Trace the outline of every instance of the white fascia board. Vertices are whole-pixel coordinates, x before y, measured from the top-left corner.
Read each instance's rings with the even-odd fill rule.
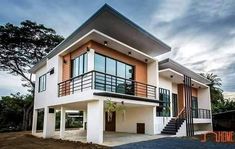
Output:
[[[160,70],[159,69],[159,74],[162,72],[171,71],[173,73],[181,76],[184,77],[184,75],[178,72],[176,72],[176,71],[169,68],[166,69]],[[198,81],[191,78],[192,80],[193,81],[201,85],[202,86],[206,87],[207,89],[209,86]]]

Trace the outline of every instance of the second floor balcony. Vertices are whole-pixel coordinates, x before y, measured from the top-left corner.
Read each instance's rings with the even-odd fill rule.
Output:
[[[58,97],[70,95],[75,93],[82,92],[86,90],[96,90],[108,92],[113,93],[121,94],[149,99],[156,99],[156,91],[157,87],[152,85],[147,84],[124,78],[105,73],[97,71],[94,70],[72,78],[62,82],[58,83]]]

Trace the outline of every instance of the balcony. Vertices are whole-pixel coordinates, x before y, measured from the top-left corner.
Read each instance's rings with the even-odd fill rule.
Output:
[[[206,109],[192,109],[193,118],[204,119],[211,119],[211,115],[210,110]]]
[[[152,99],[156,99],[156,91],[157,87],[155,86],[150,85],[133,80],[127,79],[112,75],[96,71],[91,71],[75,77],[65,81],[58,83],[58,95],[59,97],[73,94],[77,92],[82,92],[86,90],[90,90],[92,89],[102,91],[109,93],[113,93],[119,95],[125,95],[131,97],[135,97],[146,98],[150,100]]]

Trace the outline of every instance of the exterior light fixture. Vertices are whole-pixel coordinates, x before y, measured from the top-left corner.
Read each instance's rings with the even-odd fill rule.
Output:
[[[145,59],[146,64],[148,61],[148,59]]]
[[[191,85],[194,86],[194,84]]]
[[[86,48],[87,50],[88,53],[90,50],[90,48],[89,47]]]
[[[131,52],[128,52],[129,57],[131,54]]]
[[[173,75],[170,75],[170,78],[173,78]]]
[[[64,58],[63,63],[66,64],[67,64],[67,62]]]
[[[104,41],[104,45],[107,46],[108,44],[108,42],[106,41]]]

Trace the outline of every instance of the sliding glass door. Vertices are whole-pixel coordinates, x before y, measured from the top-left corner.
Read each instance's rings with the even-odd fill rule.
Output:
[[[134,80],[134,66],[127,64],[112,58],[96,53],[95,54],[95,70],[102,73],[96,73],[99,75],[96,75],[96,89],[103,90],[107,91],[133,95],[134,93],[134,85],[132,80]]]

